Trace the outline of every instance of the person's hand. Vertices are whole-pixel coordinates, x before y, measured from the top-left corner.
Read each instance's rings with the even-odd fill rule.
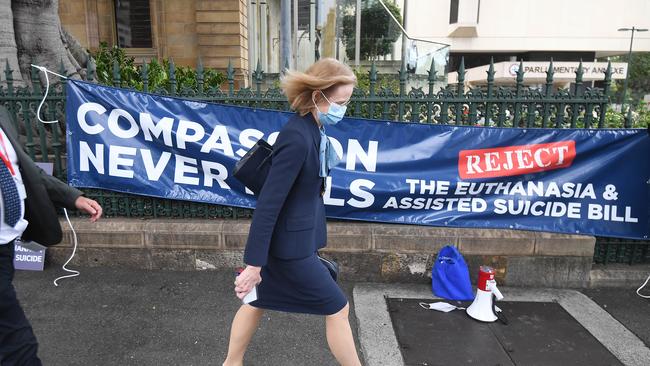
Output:
[[[95,222],[101,217],[102,213],[102,208],[97,202],[93,200],[83,196],[79,196],[75,202],[75,206],[78,210],[82,211],[91,215],[90,220],[91,222]]]
[[[260,275],[261,267],[257,267],[248,265],[236,278],[235,281],[235,291],[238,298],[242,299],[252,290],[255,285],[259,284],[262,280]]]

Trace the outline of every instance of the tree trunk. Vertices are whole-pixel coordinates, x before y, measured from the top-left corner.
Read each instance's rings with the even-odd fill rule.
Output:
[[[0,60],[5,62],[0,63],[1,70],[0,73],[0,80],[4,81],[6,80],[5,69],[7,62],[13,71],[12,75],[15,85],[20,86],[24,85],[20,70],[19,68],[18,57],[13,25],[14,25],[11,4],[11,0],[0,0]]]
[[[40,65],[57,72],[63,71],[71,77],[78,78],[84,74],[88,55],[76,41],[72,45],[68,40],[72,38],[62,29],[58,13],[59,0],[11,0],[11,11],[13,15],[13,29],[17,51],[19,69],[23,80],[30,80],[31,64]],[[3,5],[9,1],[1,0]],[[40,75],[42,83],[45,77]]]

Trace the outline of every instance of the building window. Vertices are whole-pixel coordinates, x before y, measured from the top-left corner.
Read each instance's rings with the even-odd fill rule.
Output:
[[[316,0],[298,0],[298,30],[309,30],[310,23],[311,3]],[[318,1],[314,3],[316,10],[317,14]],[[293,3],[292,1],[292,12],[293,10]]]
[[[463,14],[461,14],[461,19],[460,23],[471,24],[478,24],[479,20],[480,12],[480,0],[462,0],[462,8]],[[449,23],[454,24],[459,23],[459,14],[461,10],[461,0],[450,0],[450,16]],[[475,20],[473,19],[472,15],[475,10],[476,16]]]
[[[450,5],[450,13],[449,24],[454,24],[458,22],[459,4],[459,0],[451,0]]]
[[[152,48],[152,33],[150,7],[149,0],[115,0],[115,10],[117,34],[117,42],[119,47],[126,48]]]

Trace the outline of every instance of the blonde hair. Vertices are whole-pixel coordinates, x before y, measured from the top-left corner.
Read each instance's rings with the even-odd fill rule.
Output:
[[[301,115],[309,113],[314,107],[312,96],[313,91],[320,90],[327,94],[328,89],[342,85],[347,85],[351,84],[356,85],[357,81],[356,77],[350,67],[333,58],[323,58],[312,65],[304,72],[292,71],[288,71],[281,81],[281,86],[292,108]]]

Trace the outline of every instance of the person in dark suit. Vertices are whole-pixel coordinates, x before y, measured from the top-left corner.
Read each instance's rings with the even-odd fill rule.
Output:
[[[241,306],[232,323],[228,353],[224,365],[242,365],[244,354],[265,309],[288,312],[325,315],[327,341],[334,356],[341,365],[360,365],[348,318],[349,308],[347,299],[317,255],[317,250],[326,246],[326,222],[324,202],[322,196],[325,180],[331,168],[338,164],[338,158],[325,133],[326,126],[335,124],[342,119],[356,83],[356,77],[349,67],[332,58],[323,58],[304,72],[288,72],[282,81],[282,87],[296,113],[281,130],[274,145],[271,168],[257,200],[244,255],[245,268],[235,281],[235,291],[240,300],[257,285],[257,300]]]
[[[42,365],[37,355],[38,344],[32,328],[19,303],[12,283],[14,272],[13,258],[14,254],[14,243],[17,238],[27,241],[34,241],[46,246],[57,244],[62,240],[62,232],[55,208],[57,206],[73,209],[78,209],[91,215],[91,221],[96,222],[101,216],[103,210],[97,202],[82,196],[82,192],[49,175],[39,168],[22,149],[10,115],[4,107],[0,108],[0,173],[0,365]]]

